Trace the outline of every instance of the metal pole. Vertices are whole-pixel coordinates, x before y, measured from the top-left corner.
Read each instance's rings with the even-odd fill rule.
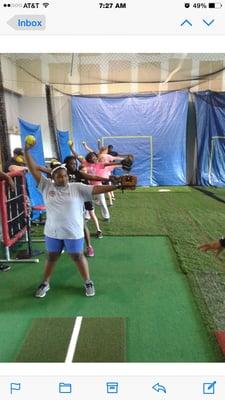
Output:
[[[0,59],[0,127],[1,145],[0,143],[1,159],[4,170],[6,166],[6,164],[10,158],[10,146],[8,130],[7,121],[6,110],[4,94],[3,76],[2,72],[2,69],[1,56]]]

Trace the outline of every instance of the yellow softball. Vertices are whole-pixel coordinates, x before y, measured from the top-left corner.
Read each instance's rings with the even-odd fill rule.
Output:
[[[25,140],[26,144],[31,146],[35,145],[36,141],[36,140],[35,136],[31,135],[29,135],[25,137]]]
[[[71,146],[73,145],[73,141],[71,140],[72,139],[68,140],[68,145]]]
[[[25,163],[24,157],[21,155],[20,155],[16,157],[16,161],[19,163]]]

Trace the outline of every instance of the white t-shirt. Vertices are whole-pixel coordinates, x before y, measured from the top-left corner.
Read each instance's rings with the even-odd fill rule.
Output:
[[[80,183],[69,183],[65,186],[56,186],[56,184],[42,175],[38,188],[42,192],[46,208],[47,217],[44,232],[46,236],[58,239],[79,239],[84,237],[84,222],[83,211],[84,201],[92,201],[92,193],[93,187],[91,186]]]

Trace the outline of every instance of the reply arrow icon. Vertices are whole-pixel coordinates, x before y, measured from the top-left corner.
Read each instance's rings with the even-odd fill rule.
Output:
[[[166,388],[162,385],[161,385],[158,383],[156,384],[152,387],[155,391],[160,392],[161,391],[165,393],[166,393]]]

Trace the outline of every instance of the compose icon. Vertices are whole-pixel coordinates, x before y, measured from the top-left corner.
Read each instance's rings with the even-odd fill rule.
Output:
[[[207,382],[203,383],[203,394],[215,394],[215,389],[216,381],[212,381],[214,382]]]

